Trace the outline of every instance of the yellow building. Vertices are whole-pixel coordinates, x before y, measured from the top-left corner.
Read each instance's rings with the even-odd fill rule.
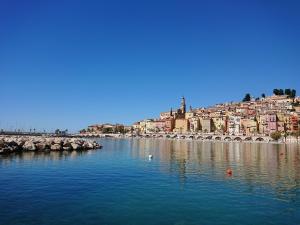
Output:
[[[140,122],[137,122],[133,124],[132,127],[134,131],[138,133],[141,132],[140,126]]]
[[[294,106],[295,111],[298,113],[300,112],[300,106]]]
[[[189,119],[194,117],[195,113],[193,112],[186,112],[185,115],[185,119]]]
[[[140,121],[139,124],[139,129],[141,133],[149,133],[152,127],[153,127],[153,122],[154,124],[153,120],[149,119],[145,119],[147,120]]]
[[[181,133],[186,133],[189,129],[189,121],[186,119],[176,119],[175,121],[175,125],[174,132]]]
[[[257,127],[258,129],[257,121],[256,121],[253,119],[242,119],[241,122],[242,128],[242,132],[247,135],[251,135],[257,133]]]
[[[221,116],[217,116],[212,118],[214,130],[220,133],[222,133],[226,131],[226,117],[224,116],[225,117]]]
[[[198,132],[200,129],[200,122],[199,117],[193,117],[188,119],[189,121],[189,130],[193,132]]]
[[[212,126],[212,122],[211,118],[207,117],[202,117],[204,118],[200,118],[200,120],[201,128],[202,132],[207,133],[209,133],[213,131]]]
[[[152,120],[148,120],[146,123],[146,133],[154,133],[156,130],[156,122]]]
[[[268,125],[266,121],[266,115],[259,115],[258,118],[258,130],[260,134],[265,134],[268,130]]]

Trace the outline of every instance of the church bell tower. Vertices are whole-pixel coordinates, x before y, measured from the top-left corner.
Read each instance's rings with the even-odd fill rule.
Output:
[[[181,105],[180,110],[181,108],[181,113],[184,114],[186,113],[186,105],[184,96],[183,96],[181,101]]]

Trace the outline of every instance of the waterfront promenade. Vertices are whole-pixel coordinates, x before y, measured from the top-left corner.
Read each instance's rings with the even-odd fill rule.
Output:
[[[102,138],[106,137],[119,138],[125,137],[123,138],[154,138],[175,139],[182,139],[197,140],[201,140],[222,141],[247,141],[252,142],[250,141],[261,142],[269,142],[273,141],[271,137],[267,136],[256,135],[252,136],[241,136],[229,135],[207,134],[164,134],[154,133],[135,135],[137,134],[95,134],[92,133],[88,134],[80,134],[80,136],[85,137],[98,137]]]
[[[158,138],[163,139],[186,140],[211,141],[232,142],[252,142],[275,143],[300,143],[296,138],[291,136],[287,136],[286,139],[283,137],[277,141],[273,140],[270,136],[258,135],[249,136],[239,135],[231,135],[209,134],[162,134],[158,133],[140,134],[139,135],[135,134],[116,134],[112,133],[104,134],[87,133],[85,134],[74,134],[77,136],[88,138]]]
[[[53,133],[43,133],[21,132],[4,132],[0,133],[0,134],[8,136],[27,136],[54,137],[77,138],[151,138],[172,139],[185,140],[219,141],[228,142],[232,141],[237,142],[261,142],[270,143],[268,142],[277,143],[300,143],[295,137],[289,136],[288,135],[286,139],[283,137],[277,141],[273,140],[270,136],[262,135],[258,135],[260,134],[250,136],[244,135],[227,135],[204,133],[188,133],[184,134],[168,133],[155,133],[137,134],[125,133],[127,134],[105,133],[83,133],[85,134],[77,133],[70,133],[62,135],[57,134]]]

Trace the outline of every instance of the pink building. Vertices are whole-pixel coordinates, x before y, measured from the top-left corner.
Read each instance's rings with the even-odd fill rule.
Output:
[[[174,128],[175,124],[175,122],[174,118],[168,118],[170,119],[165,119],[165,132],[172,132]]]
[[[267,129],[268,127],[267,131],[269,135],[270,134],[276,131],[277,131],[277,118],[276,114],[268,114],[266,117]]]
[[[155,123],[155,132],[160,132],[165,131],[166,125],[166,124],[165,120],[156,120]]]
[[[298,122],[298,116],[296,115],[291,115],[290,118],[290,130],[291,132],[295,132],[298,131],[298,125],[299,127]]]

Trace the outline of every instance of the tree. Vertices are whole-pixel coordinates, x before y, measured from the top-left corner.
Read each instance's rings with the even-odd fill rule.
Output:
[[[271,134],[271,138],[276,141],[278,141],[281,137],[281,132],[277,131],[276,131],[272,133]]]
[[[103,127],[102,129],[102,133],[112,133],[115,131],[110,127]]]
[[[284,94],[290,96],[291,94],[291,89],[285,89]]]
[[[255,100],[255,101],[259,101],[260,99],[258,96]]]
[[[296,96],[296,90],[294,89],[292,89],[290,95],[291,98],[295,98]]]
[[[267,97],[266,96],[264,93],[260,96],[263,98]]]
[[[87,130],[83,129],[78,132],[82,133],[86,133],[86,131]]]
[[[117,133],[124,133],[125,131],[124,126],[122,125],[116,125],[115,128],[114,132]]]
[[[273,89],[273,94],[275,95],[279,95],[279,90],[277,89]]]
[[[284,95],[284,93],[283,89],[279,89],[279,95]]]
[[[247,93],[244,98],[243,101],[244,102],[250,101],[251,99],[251,97],[249,93]]]

